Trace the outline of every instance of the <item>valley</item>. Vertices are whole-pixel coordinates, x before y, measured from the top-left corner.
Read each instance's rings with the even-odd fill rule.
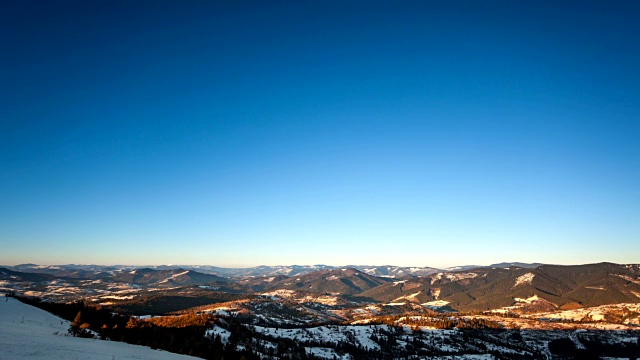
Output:
[[[212,267],[47,266],[27,265],[0,268],[0,291],[72,320],[76,313],[90,314],[108,311],[122,317],[121,325],[96,322],[87,314],[85,329],[96,337],[128,341],[147,338],[136,334],[184,326],[193,328],[187,337],[197,337],[198,350],[147,340],[135,340],[140,344],[205,358],[213,358],[224,352],[247,358],[342,358],[346,359],[431,357],[446,359],[458,356],[481,358],[518,358],[625,357],[640,354],[640,266],[605,263],[572,266],[511,264],[500,266],[474,267],[458,270],[361,266],[335,267],[323,266],[264,267],[226,270]],[[131,334],[122,333],[124,324]]]

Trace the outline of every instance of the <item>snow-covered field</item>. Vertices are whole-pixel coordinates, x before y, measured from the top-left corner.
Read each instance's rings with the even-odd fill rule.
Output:
[[[317,357],[325,359],[343,359],[347,360],[352,358],[348,354],[341,355],[337,354],[334,349],[330,348],[316,347],[306,347],[305,350],[307,354],[312,354]]]
[[[256,332],[276,338],[283,338],[294,339],[300,341],[312,341],[328,343],[336,343],[340,341],[346,341],[350,338],[354,339],[362,347],[372,350],[376,350],[380,349],[379,345],[369,338],[376,327],[387,327],[383,325],[377,326],[323,326],[308,328],[288,329],[254,326]]]
[[[70,323],[42,310],[22,303],[12,298],[0,297],[0,359],[4,360],[23,359],[43,359],[108,360],[118,359],[122,360],[157,359],[161,360],[178,359],[197,359],[193,357],[154,350],[147,347],[131,345],[126,343],[71,337],[66,334]]]
[[[434,300],[436,301],[427,302],[420,305],[434,309],[440,308],[448,305],[449,303],[448,301],[442,300]]]
[[[225,344],[229,342],[229,339],[231,335],[231,332],[216,325],[214,328],[205,332],[205,336],[210,338],[214,338],[214,337],[219,335],[222,343]]]
[[[636,315],[631,316],[624,321],[624,325],[636,325],[640,324],[640,316],[637,315],[640,313],[640,304],[636,303],[623,303],[619,304],[614,304],[591,307],[547,313],[541,313],[528,315],[525,317],[536,318],[540,320],[560,320],[579,321],[583,319],[594,321],[604,321],[607,314],[620,314],[626,312],[632,312]]]

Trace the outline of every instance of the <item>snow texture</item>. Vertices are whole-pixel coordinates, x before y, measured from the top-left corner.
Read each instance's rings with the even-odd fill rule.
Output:
[[[420,305],[432,308],[437,308],[446,306],[450,303],[448,301],[442,300],[434,300],[436,301],[427,302]]]
[[[216,325],[213,329],[209,330],[206,331],[205,336],[212,339],[219,335],[222,343],[225,344],[229,342],[229,339],[232,333],[227,330]]]
[[[335,351],[335,350],[331,348],[315,347],[306,347],[305,349],[307,354],[312,354],[317,357],[325,359],[350,359],[350,356],[346,354],[342,356],[338,355]]]
[[[256,331],[260,333],[278,338],[284,338],[295,339],[301,341],[319,341],[336,344],[339,341],[347,341],[347,336],[353,336],[360,345],[371,350],[380,350],[380,346],[369,338],[373,332],[374,326],[323,326],[308,328],[289,329],[255,326]]]
[[[197,359],[193,357],[154,350],[146,347],[117,342],[71,337],[66,334],[70,323],[55,316],[43,310],[24,304],[13,298],[0,298],[0,359],[40,359],[55,360],[60,359],[95,360],[109,360],[116,359],[123,360],[156,359],[160,360],[181,359]]]
[[[517,286],[524,284],[532,284],[532,281],[535,275],[532,273],[527,273],[521,276],[520,276],[516,279],[514,287]]]

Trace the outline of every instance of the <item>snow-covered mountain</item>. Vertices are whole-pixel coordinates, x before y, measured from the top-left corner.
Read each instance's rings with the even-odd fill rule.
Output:
[[[264,265],[246,268],[228,268],[206,265],[171,265],[141,266],[115,265],[111,266],[89,265],[50,265],[23,264],[14,266],[3,266],[6,268],[15,271],[79,278],[90,278],[92,272],[97,280],[101,275],[128,272],[138,269],[149,269],[158,271],[181,270],[191,270],[201,273],[215,275],[227,278],[239,278],[285,276],[290,277],[308,274],[316,271],[327,270],[337,270],[345,268],[354,268],[372,276],[396,278],[423,276],[442,271],[432,267],[407,267],[388,265],[358,265],[336,266],[319,264],[315,265],[296,265],[268,266]]]

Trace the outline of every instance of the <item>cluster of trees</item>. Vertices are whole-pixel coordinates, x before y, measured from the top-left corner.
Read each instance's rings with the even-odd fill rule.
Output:
[[[196,314],[193,313],[189,314],[180,315],[172,316],[168,316],[152,317],[139,322],[142,324],[146,323],[161,327],[172,327],[181,328],[193,326],[198,327],[204,327],[211,323],[216,321],[216,317],[212,315],[202,314]]]
[[[397,326],[402,324],[412,326],[417,331],[420,326],[431,327],[438,329],[451,329],[455,328],[466,329],[501,329],[504,327],[497,322],[486,319],[478,318],[467,318],[450,314],[439,314],[435,313],[427,316],[411,314],[395,315],[381,316],[374,319],[369,323],[374,324],[381,324],[391,326]]]
[[[621,311],[612,312],[608,312],[604,314],[604,322],[623,324],[626,320],[640,317],[640,312],[635,311],[624,307]]]
[[[605,357],[611,357],[635,359],[640,358],[640,333],[636,331],[635,334],[637,337],[635,342],[631,341],[627,341],[622,343],[613,343],[605,340],[607,337],[607,331],[600,331],[598,332],[578,335],[580,342],[584,345],[585,349],[576,349],[576,353],[581,354],[588,353],[592,356]]]
[[[174,321],[165,319],[161,320],[162,325],[157,325],[150,321],[142,321],[130,316],[113,313],[107,309],[85,303],[81,301],[70,303],[62,303],[42,302],[37,299],[18,297],[20,301],[43,309],[72,322],[70,331],[80,336],[91,336],[95,333],[101,338],[138,345],[148,346],[157,349],[214,360],[240,360],[243,356],[245,360],[259,359],[251,350],[238,351],[234,346],[224,345],[221,341],[204,337],[208,324],[202,325],[201,317],[183,316]]]
[[[303,321],[314,317],[310,314],[302,309],[296,304],[289,303],[285,301],[282,303],[264,299],[258,299],[255,301],[248,304],[250,310],[266,315],[265,317],[253,317],[248,321],[251,323],[262,326],[273,326],[278,325],[284,322],[293,327],[297,327],[306,323]],[[279,319],[277,320],[268,320],[271,318]]]

